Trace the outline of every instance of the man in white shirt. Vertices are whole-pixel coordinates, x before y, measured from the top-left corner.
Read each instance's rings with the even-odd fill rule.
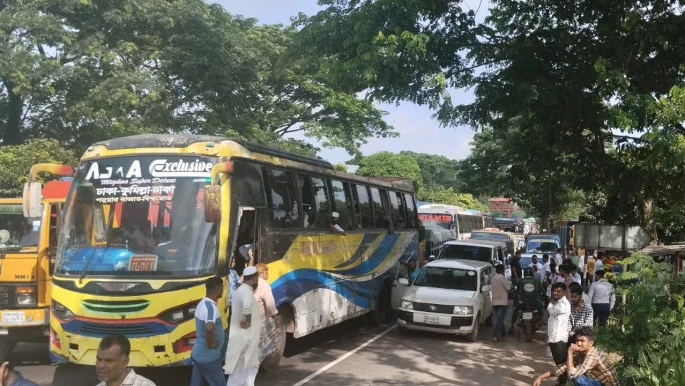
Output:
[[[129,340],[123,335],[114,334],[106,336],[100,343],[96,356],[96,371],[98,378],[101,382],[96,386],[156,386],[152,381],[137,374],[131,369],[127,369],[131,348]]]
[[[541,278],[541,282],[544,286],[548,280],[548,279],[551,274],[551,265],[549,259],[549,255],[545,253],[542,258],[542,263]]]
[[[548,306],[549,319],[548,320],[548,344],[550,348],[554,362],[557,366],[561,366],[565,364],[567,360],[567,343],[569,336],[569,323],[571,312],[571,306],[565,295],[567,288],[564,283],[555,283],[552,285],[551,300]],[[566,384],[560,379],[560,384]]]
[[[598,258],[596,251],[593,255],[593,257],[595,261],[594,270],[594,274],[601,270],[604,270],[603,265],[604,265],[602,260]]]

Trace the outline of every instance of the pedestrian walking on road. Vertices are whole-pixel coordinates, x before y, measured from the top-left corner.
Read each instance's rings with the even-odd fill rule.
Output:
[[[595,282],[592,283],[588,292],[595,319],[597,319],[600,327],[605,327],[608,321],[609,315],[615,304],[615,295],[614,286],[604,278],[605,273],[602,269],[596,272]]]
[[[22,374],[14,369],[15,365],[14,361],[10,359],[9,361],[3,363],[0,367],[1,380],[0,385],[3,386],[39,386],[36,383],[24,378]]]
[[[205,381],[211,386],[222,386],[226,383],[222,367],[222,348],[224,347],[225,335],[222,321],[217,304],[218,300],[222,297],[224,291],[223,280],[218,277],[212,277],[206,281],[206,295],[197,305],[194,316],[196,331],[196,340],[191,352],[193,367],[191,379],[191,386],[201,386]]]
[[[259,274],[258,283],[254,295],[257,300],[260,312],[262,322],[262,326],[260,340],[260,355],[259,359],[260,363],[272,354],[276,353],[280,345],[280,322],[271,287],[268,282],[268,267],[265,263],[260,263],[255,266]],[[280,358],[267,358],[276,360]]]
[[[548,323],[548,343],[554,361],[557,366],[561,366],[565,364],[567,359],[567,343],[569,336],[569,322],[571,311],[571,306],[565,295],[567,289],[565,283],[555,283],[552,287],[552,292],[551,301],[547,309],[549,314]],[[560,379],[560,384],[562,384],[563,379]]]
[[[500,264],[495,267],[495,274],[491,281],[492,287],[492,301],[494,310],[495,322],[493,333],[493,341],[499,341],[503,340],[505,333],[505,328],[504,324],[508,303],[508,296],[509,292],[512,288],[511,283],[506,278],[504,274],[504,265]]]
[[[259,368],[259,348],[261,329],[261,318],[258,303],[253,293],[258,285],[258,272],[254,266],[248,266],[243,272],[243,282],[234,295],[232,302],[231,325],[224,372],[230,375],[226,386],[253,386]]]
[[[95,367],[98,378],[101,382],[96,386],[156,386],[152,381],[135,373],[133,369],[129,369],[128,367],[131,348],[129,340],[123,335],[114,334],[104,337],[100,343],[96,356],[96,363]]]

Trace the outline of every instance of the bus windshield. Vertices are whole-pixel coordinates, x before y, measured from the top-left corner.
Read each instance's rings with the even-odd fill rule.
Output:
[[[0,233],[3,229],[8,232],[8,236],[7,240],[0,240],[6,247],[8,253],[37,253],[40,234],[41,218],[24,218],[22,204],[0,204]],[[42,206],[40,212],[42,214]]]
[[[444,229],[451,229],[453,225],[454,221],[453,216],[449,214],[435,214],[419,213],[419,218],[423,223],[425,225],[432,224]]]
[[[556,252],[560,246],[556,240],[552,239],[534,239],[536,240],[529,239],[529,240],[526,246],[527,253],[547,253]]]
[[[456,259],[475,260],[485,262],[492,262],[493,258],[491,248],[472,245],[461,245],[449,244],[444,246],[439,256],[440,259]]]
[[[74,180],[65,211],[65,222],[61,233],[55,273],[59,275],[150,276],[180,276],[187,277],[203,275],[213,272],[215,265],[215,227],[204,220],[203,187],[210,183],[213,160],[207,157],[165,156],[147,156],[106,158],[82,163]]]

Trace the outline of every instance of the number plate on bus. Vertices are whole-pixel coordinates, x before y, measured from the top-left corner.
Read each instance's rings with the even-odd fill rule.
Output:
[[[129,271],[150,272],[156,271],[157,267],[157,256],[153,255],[134,255],[130,257]]]
[[[436,325],[440,324],[439,319],[439,317],[435,316],[424,316],[424,323],[428,324],[432,324]]]
[[[25,319],[25,313],[23,312],[2,312],[2,323],[5,324],[17,324],[24,323]]]
[[[533,318],[533,313],[531,312],[524,312],[522,316],[523,320],[532,320]]]

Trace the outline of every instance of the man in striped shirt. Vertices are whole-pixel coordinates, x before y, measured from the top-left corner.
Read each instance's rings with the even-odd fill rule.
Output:
[[[571,313],[569,319],[569,339],[568,346],[570,346],[574,341],[573,333],[580,328],[585,327],[593,327],[594,322],[593,315],[593,310],[590,305],[583,301],[583,293],[582,286],[575,282],[570,284],[571,306]]]
[[[604,278],[605,273],[602,269],[596,272],[596,280],[592,284],[589,289],[588,295],[590,299],[594,314],[594,317],[599,320],[599,325],[603,327],[606,326],[611,309],[613,309],[615,302],[615,294],[613,285]]]

